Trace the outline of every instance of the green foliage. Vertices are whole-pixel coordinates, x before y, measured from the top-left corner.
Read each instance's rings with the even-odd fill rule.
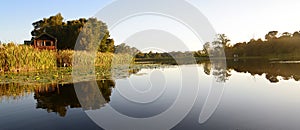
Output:
[[[238,43],[231,47],[226,49],[226,53],[227,57],[234,57],[232,56],[237,55],[240,57],[266,57],[277,58],[292,57],[299,58],[300,52],[300,37],[299,32],[295,32],[294,34],[291,34],[287,32],[282,33],[282,35],[278,37],[278,31],[272,31],[267,34],[266,35],[266,40],[258,39],[259,40],[252,39],[248,42]]]
[[[253,58],[258,57],[272,58],[287,59],[291,60],[292,59],[299,59],[300,57],[300,32],[295,32],[292,34],[288,32],[284,32],[280,36],[278,31],[271,31],[265,35],[265,40],[259,39],[252,39],[248,42],[244,42],[233,44],[235,45],[230,45],[230,39],[228,39],[226,35],[222,34],[218,34],[216,40],[211,43],[205,43],[202,50],[194,53],[195,58],[196,57],[222,56],[223,54],[222,55],[218,54],[215,53],[217,52],[222,52],[223,49],[227,58],[233,57],[237,58],[238,57],[242,58],[243,57],[249,57]]]
[[[217,40],[221,43],[224,48],[226,48],[230,46],[230,42],[231,40],[224,34],[218,34],[217,36]]]
[[[33,23],[34,30],[31,33],[33,37],[38,36],[44,32],[46,32],[51,35],[57,38],[58,41],[57,46],[59,50],[71,49],[73,50],[75,46],[77,39],[78,39],[80,43],[78,47],[76,47],[80,50],[87,50],[96,49],[100,51],[101,52],[113,52],[114,44],[114,43],[113,39],[109,39],[110,35],[106,24],[101,21],[96,19],[97,18],[91,18],[87,19],[83,18],[76,20],[69,21],[65,22],[63,22],[63,18],[61,14],[60,13],[58,14],[49,18],[45,18],[36,22]]]
[[[131,47],[127,45],[124,43],[121,44],[116,46],[115,49],[115,53],[118,54],[128,54],[135,55],[141,52],[136,48],[135,47]]]
[[[153,58],[157,59],[172,58],[173,58],[171,54],[171,53],[177,56],[184,54],[182,52],[178,52],[162,53],[154,53],[151,51],[147,53],[144,53],[140,52],[135,55],[136,58],[143,59],[155,59]]]
[[[78,39],[79,39],[79,46],[75,47],[81,50],[95,51],[104,52],[113,52],[114,45],[114,41],[112,39],[108,39],[109,37],[109,32],[106,24],[100,21],[99,21],[95,18],[89,18],[87,24],[86,22],[84,26],[82,29]]]
[[[278,32],[279,31],[270,31],[269,33],[265,35],[265,39],[271,41],[269,40],[276,39],[277,38]]]

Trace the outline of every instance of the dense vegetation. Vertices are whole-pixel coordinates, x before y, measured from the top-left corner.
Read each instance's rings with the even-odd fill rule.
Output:
[[[98,49],[98,51],[103,52],[113,52],[114,50],[114,40],[109,38],[110,37],[107,25],[103,22],[94,18],[84,19],[86,18],[81,18],[77,20],[73,20],[64,22],[64,19],[60,13],[58,15],[52,16],[48,18],[44,18],[41,20],[37,21],[32,24],[34,28],[34,29],[31,33],[33,37],[32,39],[37,36],[45,32],[57,38],[58,43],[57,44],[58,49],[61,50],[69,49],[73,50],[77,40],[79,44],[78,48],[84,50],[94,49]],[[94,48],[97,44],[98,48]],[[95,43],[93,44],[90,43]]]
[[[235,55],[237,55],[241,57],[262,57],[283,58],[289,58],[287,57],[294,58],[299,58],[300,56],[300,32],[294,32],[293,34],[286,32],[285,32],[280,35],[278,35],[278,31],[272,31],[265,35],[265,40],[259,39],[258,40],[252,39],[248,42],[246,42],[238,43],[232,46],[226,48],[226,53],[227,57],[231,57]]]
[[[5,44],[1,45],[0,50],[0,72],[15,71],[15,72],[20,71],[41,70],[48,69],[52,69],[56,67],[56,56],[55,52],[46,50],[36,51],[33,47],[22,45],[16,45],[11,43],[6,45]]]
[[[300,58],[300,32],[294,32],[293,34],[285,32],[279,35],[278,31],[271,31],[265,35],[265,40],[259,39],[252,39],[248,42],[243,42],[232,45],[230,43],[230,39],[224,34],[218,34],[216,40],[211,43],[205,43],[203,46],[203,50],[186,52],[179,52],[157,53],[150,52],[144,53],[139,52],[135,57],[139,60],[160,59],[171,59],[183,57],[189,57],[192,55],[198,59],[202,60],[204,59],[208,59],[208,57],[212,57],[225,56],[222,54],[225,54],[227,58],[256,58],[279,59],[294,60]],[[224,50],[224,53],[219,50]]]
[[[112,63],[116,64],[131,63],[132,57],[128,55],[124,54],[117,54],[97,52],[95,59],[90,60],[91,54],[85,51],[63,50],[58,51],[42,50],[35,49],[30,46],[13,44],[13,43],[7,44],[0,44],[0,72],[10,72],[31,71],[42,70],[55,69],[58,67],[63,67],[72,66],[73,58],[75,55],[79,59],[81,59],[81,65],[96,64],[94,65],[109,69]]]

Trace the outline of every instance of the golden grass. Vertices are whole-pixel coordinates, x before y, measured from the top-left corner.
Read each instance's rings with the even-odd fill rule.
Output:
[[[83,67],[91,65],[106,68],[110,70],[111,64],[126,64],[131,63],[135,60],[129,55],[125,54],[121,54],[105,53],[97,52],[97,54],[91,54],[85,51],[63,50],[59,51],[43,50],[39,50],[27,45],[19,45],[11,43],[9,44],[0,45],[0,72],[24,72],[29,71],[50,70],[48,69],[54,70],[58,67],[71,67],[74,63]],[[74,60],[73,58],[77,58]]]

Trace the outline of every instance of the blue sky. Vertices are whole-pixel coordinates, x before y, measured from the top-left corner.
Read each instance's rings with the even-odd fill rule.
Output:
[[[249,40],[251,38],[263,38],[268,31],[277,30],[281,32],[285,31],[292,32],[300,30],[300,19],[299,15],[300,9],[300,0],[187,0],[197,7],[210,21],[218,33],[225,33],[232,41],[232,43]],[[66,20],[76,19],[82,17],[90,17],[94,15],[102,8],[112,1],[106,0],[58,0],[28,0],[24,1],[18,0],[1,0],[0,9],[0,41],[5,42],[13,41],[14,42],[21,43],[26,39],[30,39],[31,37],[30,33],[33,28],[31,24],[35,21],[54,15],[60,12]]]
[[[0,9],[0,18],[1,16],[0,25],[0,40],[3,42],[7,42],[11,41],[18,42],[23,42],[24,39],[30,39],[31,37],[30,33],[33,28],[32,23],[45,17],[48,17],[56,14],[60,12],[66,20],[75,19],[83,17],[92,17],[97,11],[105,6],[110,1],[102,0],[89,0],[88,2],[85,0],[26,0],[22,1],[18,0],[1,0]]]

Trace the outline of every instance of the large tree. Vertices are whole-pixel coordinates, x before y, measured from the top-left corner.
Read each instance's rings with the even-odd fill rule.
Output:
[[[103,22],[94,18],[84,19],[86,18],[81,18],[77,20],[73,20],[64,22],[64,19],[60,13],[58,15],[52,16],[48,18],[44,18],[41,20],[37,21],[32,24],[34,28],[32,32],[31,33],[33,37],[39,36],[39,35],[43,33],[47,33],[56,37],[58,41],[57,46],[58,44],[58,49],[74,49],[77,39],[79,38],[80,45],[80,49],[88,49],[95,48],[99,51],[104,52],[113,52],[114,44],[114,43],[113,39],[108,38],[110,37],[107,25]],[[97,45],[97,47],[96,47],[92,45]]]
[[[278,31],[270,31],[269,33],[265,35],[265,39],[269,41],[273,39],[276,39],[278,34]]]
[[[218,39],[221,43],[223,46],[224,47],[226,48],[230,46],[230,42],[231,40],[224,34],[218,34]]]

